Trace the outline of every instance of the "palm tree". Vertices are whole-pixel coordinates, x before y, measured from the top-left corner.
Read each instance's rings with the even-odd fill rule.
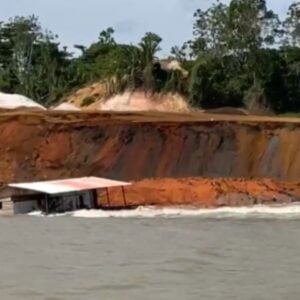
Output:
[[[141,63],[142,65],[144,86],[145,90],[153,90],[154,88],[154,80],[152,72],[153,66],[153,64],[155,60],[157,52],[161,50],[160,46],[159,46],[162,41],[161,37],[154,33],[148,32],[144,36],[139,44],[141,51]]]

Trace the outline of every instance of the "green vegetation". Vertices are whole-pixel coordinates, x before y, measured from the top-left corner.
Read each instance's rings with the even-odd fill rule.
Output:
[[[58,37],[51,32],[43,30],[36,16],[24,17],[16,17],[6,22],[0,22],[0,91],[23,94],[45,105],[51,104],[73,89],[97,81],[105,82],[109,95],[129,89],[140,89],[153,92],[177,92],[183,94],[196,106],[207,108],[215,108],[224,106],[237,107],[245,107],[253,111],[267,111],[281,114],[300,111],[300,2],[296,2],[291,5],[284,20],[280,20],[277,14],[268,8],[265,0],[232,0],[227,6],[218,0],[206,10],[197,10],[194,15],[193,39],[180,46],[176,46],[171,49],[169,60],[176,59],[182,68],[165,68],[157,57],[162,39],[156,33],[146,33],[137,45],[120,44],[114,39],[114,28],[108,28],[100,33],[97,41],[89,46],[74,45],[81,53],[77,58],[58,42]],[[83,105],[90,105],[94,99],[84,99]]]
[[[296,118],[300,118],[300,112],[293,112],[289,113],[291,112],[287,112],[283,114],[280,114],[277,116],[282,117]]]
[[[84,98],[81,104],[81,107],[85,107],[90,105],[94,103],[95,102],[95,98],[93,96],[89,96],[85,98]]]

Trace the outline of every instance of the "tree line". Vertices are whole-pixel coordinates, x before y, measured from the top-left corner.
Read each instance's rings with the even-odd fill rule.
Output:
[[[208,108],[215,108],[224,106],[245,107],[252,111],[270,111],[279,113],[300,111],[300,2],[294,2],[289,8],[285,17],[281,20],[277,14],[268,8],[265,0],[233,0],[227,5],[217,0],[206,10],[198,9],[194,14],[193,38],[182,45],[173,47],[170,52],[169,59],[176,59],[187,72],[183,72],[180,68],[167,69],[162,67],[161,61],[157,58],[162,40],[158,34],[147,32],[137,45],[118,43],[114,37],[114,28],[109,28],[100,32],[98,39],[89,46],[75,45],[81,55],[75,56],[65,47],[61,46],[56,35],[42,28],[36,16],[16,17],[6,22],[0,22],[0,91],[25,95],[45,105],[49,105],[59,100],[67,93],[78,87],[97,81],[103,81],[107,86],[108,93],[113,94],[128,89],[140,89],[150,92],[177,92],[186,96],[193,105]]]

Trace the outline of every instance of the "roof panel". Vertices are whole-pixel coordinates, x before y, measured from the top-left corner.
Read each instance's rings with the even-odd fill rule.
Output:
[[[102,188],[115,187],[126,186],[131,185],[131,183],[107,179],[106,178],[90,177],[85,177],[81,178],[69,179],[50,181],[48,181],[25,183],[21,183],[9,184],[10,187],[21,189],[25,189],[49,194],[57,194],[88,190],[98,189]]]

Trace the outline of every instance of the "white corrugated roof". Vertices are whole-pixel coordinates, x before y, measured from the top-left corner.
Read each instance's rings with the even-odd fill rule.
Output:
[[[88,177],[84,177],[82,178],[68,179],[51,181],[47,181],[26,183],[17,183],[7,185],[14,188],[30,190],[43,193],[50,194],[57,194],[88,190],[98,189],[102,188],[115,187],[126,186],[131,185],[131,183],[107,179],[106,178]]]

